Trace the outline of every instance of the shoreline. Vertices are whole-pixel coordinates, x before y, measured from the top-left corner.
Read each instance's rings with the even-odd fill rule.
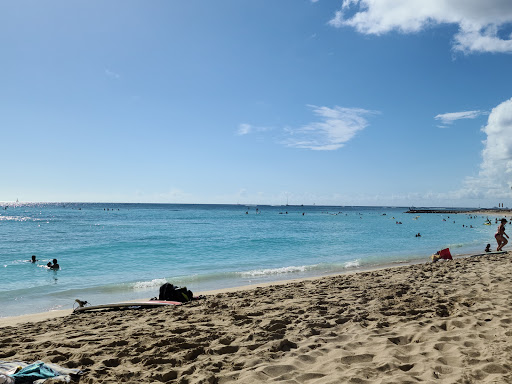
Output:
[[[313,281],[325,278],[350,275],[355,275],[368,272],[384,270],[392,268],[398,268],[431,263],[430,256],[427,256],[423,259],[415,259],[407,261],[393,262],[375,266],[370,266],[344,272],[328,273],[312,276],[257,283],[212,290],[194,292],[195,296],[203,295],[208,296],[237,292],[241,292],[259,288],[265,288],[273,286],[278,286],[309,281]],[[73,309],[65,309],[61,310],[51,310],[46,312],[42,312],[13,316],[0,317],[0,327],[13,326],[25,323],[31,323],[53,319],[67,316],[73,314]],[[460,255],[451,254],[454,260],[466,258],[481,255],[479,254],[458,254]],[[134,299],[126,301],[139,301],[141,299]]]
[[[498,215],[502,216],[504,214],[508,214],[508,215],[512,214],[512,209],[480,209],[482,208],[471,210],[441,209],[430,209],[410,209],[404,213],[412,213],[410,214],[419,213],[424,213],[429,214],[427,213],[440,214],[460,214],[483,215],[494,215],[494,216]]]
[[[0,328],[0,360],[33,362],[39,360],[86,371],[80,382],[86,384],[109,382],[222,383],[260,383],[281,381],[301,384],[347,382],[363,383],[458,382],[473,383],[512,382],[512,331],[512,311],[510,307],[512,260],[508,254],[459,257],[450,262],[424,263],[334,276],[215,294],[183,306],[86,313]]]

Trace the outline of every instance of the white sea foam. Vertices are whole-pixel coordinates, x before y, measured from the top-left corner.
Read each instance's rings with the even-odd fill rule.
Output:
[[[270,275],[282,274],[302,272],[306,271],[309,268],[306,266],[290,266],[288,267],[277,268],[271,269],[263,269],[244,272],[240,272],[240,275],[244,277],[250,277]]]
[[[136,282],[133,286],[134,289],[146,289],[160,286],[168,282],[167,281],[166,279],[154,279],[150,281],[146,281]]]
[[[28,221],[38,221],[38,219],[29,217],[10,216],[0,216],[0,221],[21,221],[19,222]]]
[[[360,259],[356,259],[345,263],[344,267],[348,269],[349,268],[355,268],[360,267]]]

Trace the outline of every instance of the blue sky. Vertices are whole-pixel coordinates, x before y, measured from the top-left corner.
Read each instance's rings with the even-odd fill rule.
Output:
[[[17,1],[0,3],[0,114],[2,178],[0,186],[0,201],[49,201],[280,204],[294,204],[460,206],[512,206],[512,3],[498,0],[438,0],[434,1],[362,0],[330,1],[326,0],[110,1]]]

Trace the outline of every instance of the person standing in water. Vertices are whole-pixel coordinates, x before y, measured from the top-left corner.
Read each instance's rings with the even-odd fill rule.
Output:
[[[505,225],[507,221],[504,217],[502,220],[501,218],[501,223],[498,227],[497,233],[495,235],[496,240],[498,245],[497,247],[497,251],[501,251],[502,249],[508,242],[507,238],[509,238],[509,237],[505,232]]]
[[[60,267],[57,261],[57,259],[53,259],[53,265],[51,265],[50,269],[55,270],[61,269],[60,268]]]

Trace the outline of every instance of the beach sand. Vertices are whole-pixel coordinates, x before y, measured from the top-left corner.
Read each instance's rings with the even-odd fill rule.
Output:
[[[512,257],[506,254],[480,256],[370,271],[216,294],[186,305],[173,307],[78,314],[4,326],[0,330],[0,360],[47,361],[67,367],[86,369],[79,383],[262,383],[267,382],[298,383],[406,383],[425,382],[460,383],[512,383]]]

